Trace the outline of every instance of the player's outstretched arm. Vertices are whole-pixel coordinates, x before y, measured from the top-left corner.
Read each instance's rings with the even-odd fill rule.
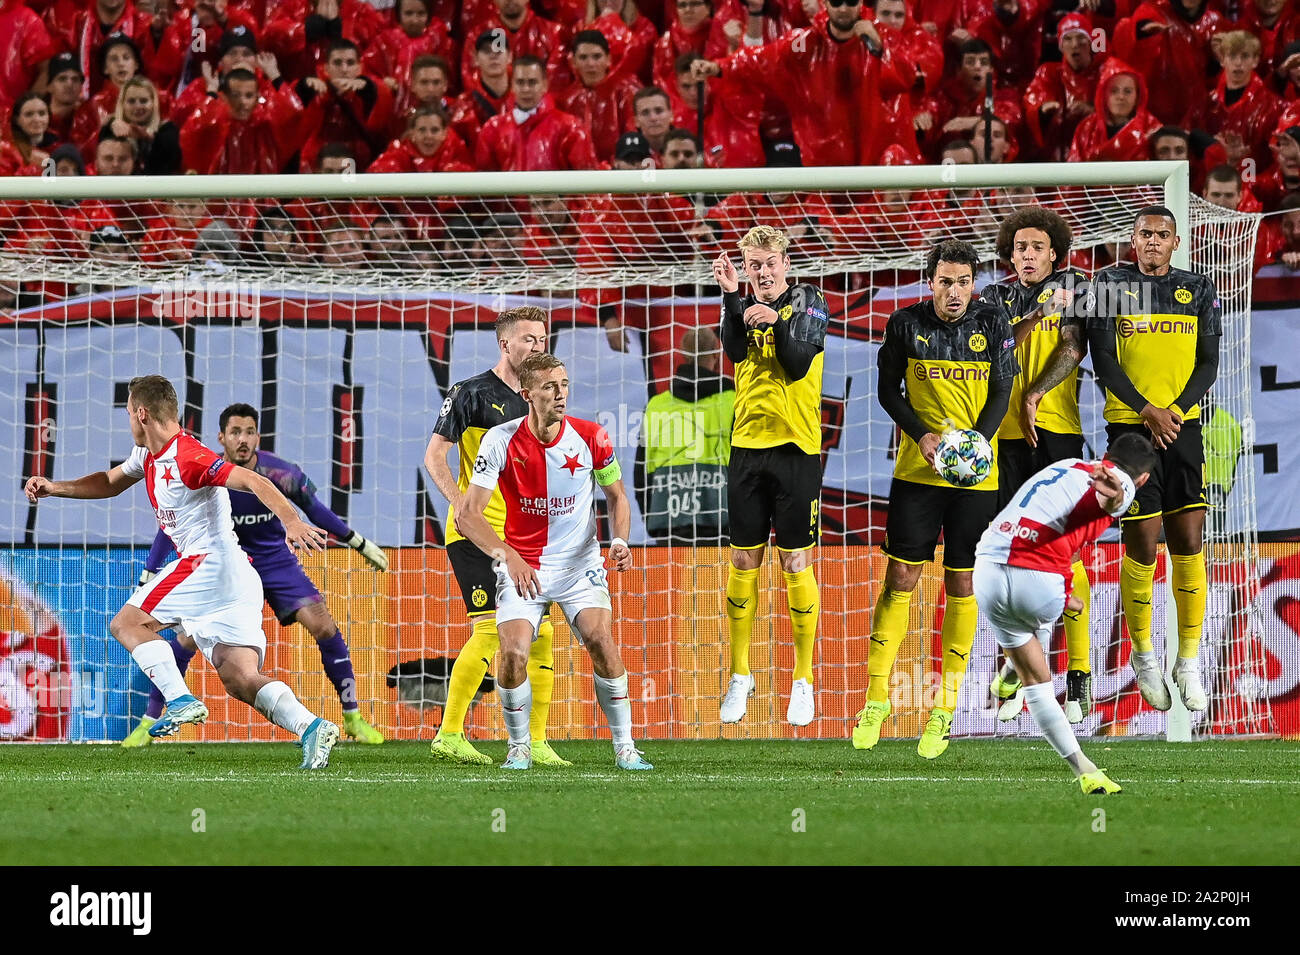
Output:
[[[471,483],[462,499],[462,508],[456,513],[456,526],[460,533],[496,562],[503,564],[519,595],[523,597],[533,597],[540,594],[540,582],[534,569],[524,561],[517,551],[499,538],[483,515],[494,489]]]
[[[288,499],[306,515],[308,521],[337,538],[356,551],[377,571],[387,571],[389,564],[388,557],[379,546],[349,527],[347,523],[316,497],[314,484],[299,470],[295,475],[293,484],[288,490]]]
[[[120,465],[106,471],[96,472],[71,481],[51,481],[41,476],[32,476],[25,484],[24,491],[30,502],[35,503],[43,497],[60,497],[78,499],[103,499],[117,496],[140,480],[141,475],[128,474]]]
[[[324,550],[327,537],[323,531],[306,523],[295,508],[271,481],[256,472],[244,467],[234,466],[226,482],[228,488],[252,493],[281,520],[286,532],[286,542],[294,549]]]
[[[620,572],[630,569],[632,565],[632,554],[626,542],[627,537],[630,532],[631,514],[630,504],[622,479],[603,486],[603,490],[608,503],[608,511],[613,537],[609,550],[609,558],[614,561],[614,568]]]

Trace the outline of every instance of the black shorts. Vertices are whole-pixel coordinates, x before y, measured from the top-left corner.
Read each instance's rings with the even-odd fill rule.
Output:
[[[1120,522],[1141,520],[1190,509],[1208,507],[1205,495],[1203,432],[1199,421],[1184,421],[1177,437],[1168,449],[1156,449],[1157,464],[1146,483],[1138,490],[1133,503]],[[1150,433],[1144,425],[1109,423],[1106,427],[1108,442],[1114,442],[1123,434],[1134,433],[1150,438]]]
[[[496,601],[497,577],[491,558],[470,541],[461,539],[448,544],[446,550],[454,574],[461,589],[468,616],[472,617],[496,613]]]
[[[935,486],[896,479],[891,482],[884,544],[882,549],[887,556],[904,563],[917,564],[932,561],[942,529],[945,549],[943,567],[948,570],[968,571],[974,568],[976,546],[981,536],[998,512],[995,492],[948,486]]]
[[[732,447],[728,470],[728,497],[730,540],[732,548],[753,549],[767,544],[774,529],[777,548],[787,551],[807,549],[815,545],[819,537],[819,502],[822,478],[820,455],[808,455],[791,443],[774,448],[754,449]]]
[[[1019,488],[1032,476],[1039,471],[1058,461],[1069,458],[1081,458],[1083,454],[1083,436],[1078,434],[1061,434],[1037,428],[1038,447],[1031,447],[1026,439],[998,439],[998,462],[999,484],[997,492],[998,511],[1006,506]]]

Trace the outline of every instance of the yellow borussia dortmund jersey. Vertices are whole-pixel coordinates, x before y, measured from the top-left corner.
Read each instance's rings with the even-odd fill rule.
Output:
[[[490,429],[501,423],[525,416],[528,412],[527,402],[515,392],[493,371],[489,370],[453,386],[445,399],[433,431],[457,445],[459,462],[457,484],[462,493],[466,491],[482,437]],[[505,505],[499,490],[494,490],[483,515],[498,534],[502,534],[505,518]],[[445,539],[448,544],[465,538],[456,531],[453,509],[449,508]]]
[[[1093,280],[1090,326],[1114,337],[1119,365],[1139,394],[1157,408],[1167,408],[1177,400],[1187,385],[1195,365],[1199,336],[1221,336],[1222,326],[1218,296],[1211,281],[1203,275],[1175,268],[1160,277],[1142,274],[1135,263],[1103,269]],[[1140,409],[1131,408],[1107,389],[1104,417],[1110,423],[1141,424]],[[1199,420],[1199,404],[1183,409],[1185,421]]]
[[[1077,328],[1080,343],[1087,337],[1082,317],[1057,314],[1045,315],[1036,327],[1015,350],[1020,370],[1014,379],[1007,413],[998,431],[998,438],[1024,439],[1021,410],[1025,393],[1043,372],[1061,340],[1062,323]],[[1059,270],[1042,282],[1027,287],[1014,278],[1006,282],[986,286],[981,293],[982,299],[1004,310],[1013,328],[1027,314],[1036,310],[1049,300],[1055,289],[1070,284],[1081,302],[1086,291],[1086,275],[1074,270]],[[1036,423],[1039,428],[1059,434],[1081,434],[1081,423],[1079,409],[1079,371],[1077,365],[1065,379],[1045,395],[1038,405]]]
[[[928,431],[942,434],[946,420],[958,429],[973,429],[988,396],[990,381],[1013,378],[1017,370],[1010,327],[1002,310],[975,298],[960,321],[949,323],[938,319],[930,299],[899,310],[891,314],[878,356],[881,379],[902,376],[906,400]],[[904,432],[897,454],[893,476],[903,481],[952,488],[924,459],[915,440]],[[974,489],[997,491],[996,436],[993,441],[994,465],[987,477]]]
[[[737,292],[723,297],[723,345],[744,336],[745,355],[740,361],[729,346],[727,350],[735,363],[735,415],[731,442],[734,447],[761,449],[792,443],[808,454],[820,454],[822,442],[821,427],[821,394],[825,335],[830,313],[820,289],[808,284],[793,285],[772,303],[765,303],[778,314],[776,323],[750,330],[743,325],[743,312],[758,301],[752,296],[741,297]],[[789,368],[807,362],[803,375],[791,375]]]

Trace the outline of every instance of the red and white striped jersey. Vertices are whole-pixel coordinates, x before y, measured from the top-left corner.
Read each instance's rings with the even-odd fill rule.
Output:
[[[595,514],[595,485],[607,486],[622,478],[612,443],[605,429],[594,422],[566,416],[554,441],[544,446],[527,424],[527,416],[491,428],[481,440],[470,483],[490,490],[499,486],[506,508],[504,539],[534,569],[570,568],[600,557]]]
[[[229,494],[224,485],[235,467],[190,435],[180,432],[155,456],[143,447],[137,447],[121,467],[128,476],[144,478],[145,487],[161,528],[171,539],[179,556],[183,557],[220,549],[239,548],[239,543],[234,531]]]
[[[1109,462],[1101,462],[1118,476],[1124,490],[1122,504],[1112,513],[1105,512],[1091,483],[1091,473],[1095,463],[1076,459],[1065,459],[1042,469],[1026,481],[984,532],[976,548],[976,555],[998,563],[1061,574],[1065,580],[1067,596],[1072,582],[1071,561],[1074,554],[1084,542],[1094,539],[1111,526],[1113,520],[1130,506],[1136,491],[1129,475]]]

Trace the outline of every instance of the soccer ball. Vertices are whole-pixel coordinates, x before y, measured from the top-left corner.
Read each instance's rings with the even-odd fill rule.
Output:
[[[989,476],[993,462],[992,449],[987,439],[977,431],[952,429],[942,433],[935,457],[935,469],[947,482],[959,487],[973,487]]]

